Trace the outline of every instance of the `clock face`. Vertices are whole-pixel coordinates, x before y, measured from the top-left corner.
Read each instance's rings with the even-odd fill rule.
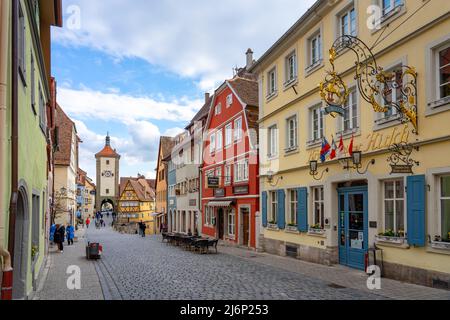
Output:
[[[110,171],[105,171],[104,174],[105,177],[111,177],[112,176],[112,172]]]

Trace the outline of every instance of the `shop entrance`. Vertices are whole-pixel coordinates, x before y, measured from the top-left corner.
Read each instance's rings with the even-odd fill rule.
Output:
[[[250,239],[249,235],[250,223],[250,213],[248,208],[241,208],[242,228],[242,241],[241,245],[246,246],[250,246],[249,239]]]
[[[339,263],[357,269],[364,270],[365,264],[365,255],[368,249],[368,192],[367,186],[361,186],[357,187],[338,188],[339,204],[339,228],[338,232],[339,238]]]
[[[224,239],[224,210],[221,208],[220,207],[217,211],[218,219],[218,238],[222,240]]]

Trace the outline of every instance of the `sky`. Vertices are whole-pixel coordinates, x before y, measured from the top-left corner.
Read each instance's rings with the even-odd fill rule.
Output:
[[[79,165],[95,181],[95,154],[104,147],[106,133],[110,133],[112,146],[121,155],[120,176],[135,176],[139,173],[151,179],[155,176],[159,139],[161,135],[174,136],[182,131],[203,104],[205,91],[212,93],[219,84],[233,76],[233,68],[246,65],[245,53],[249,47],[254,51],[256,59],[269,49],[272,44],[288,30],[315,1],[311,0],[133,0],[63,0],[64,28],[52,28],[52,72],[58,83],[58,102],[76,124],[78,134],[83,142],[80,146]]]

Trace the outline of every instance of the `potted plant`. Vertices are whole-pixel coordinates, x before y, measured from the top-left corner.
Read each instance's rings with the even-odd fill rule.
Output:
[[[440,235],[436,235],[434,238],[434,241],[431,241],[431,247],[434,248],[439,249],[450,250],[450,232],[448,233],[447,234],[447,238],[441,237]]]
[[[404,230],[398,230],[396,233],[393,229],[389,229],[375,237],[377,242],[382,242],[396,244],[404,244],[405,242],[405,234]]]
[[[320,224],[316,224],[309,227],[309,233],[313,234],[317,234],[320,235],[324,234],[325,230],[322,228]]]
[[[297,224],[290,222],[292,223],[288,223],[286,229],[286,230],[294,232],[297,232],[298,231],[297,226]]]
[[[272,220],[268,221],[268,228],[273,229],[277,229],[278,227],[276,221]]]

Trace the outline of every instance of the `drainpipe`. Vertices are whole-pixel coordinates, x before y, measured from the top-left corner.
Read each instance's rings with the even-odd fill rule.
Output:
[[[5,131],[7,118],[6,114],[7,92],[8,88],[6,84],[8,75],[7,70],[7,66],[9,55],[8,45],[9,19],[10,10],[9,5],[10,1],[1,1],[0,8],[1,25],[0,34],[0,148],[1,154],[9,154],[6,152],[6,141],[8,140]],[[1,300],[12,300],[12,292],[13,276],[12,261],[11,257],[13,254],[11,250],[7,251],[4,247],[3,234],[0,238],[0,256],[2,257],[3,263],[0,267],[2,271],[2,277]],[[0,185],[0,229],[4,230],[4,209],[6,204],[3,200],[2,196],[5,192],[6,185],[1,180]],[[14,40],[17,33],[17,20],[13,17],[13,57],[17,50],[17,41]],[[3,159],[4,158],[0,157],[0,175],[1,179],[6,176]],[[17,0],[13,0],[12,17],[18,16]],[[17,103],[17,94],[13,91],[13,98]],[[10,210],[10,219],[13,214]],[[12,72],[14,78],[14,68]],[[9,233],[11,238],[11,229]],[[14,79],[13,84],[14,87]]]

